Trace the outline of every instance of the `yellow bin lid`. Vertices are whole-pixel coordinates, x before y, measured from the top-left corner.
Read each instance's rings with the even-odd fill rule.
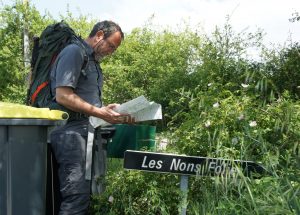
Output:
[[[63,120],[68,119],[69,115],[65,112],[57,110],[51,110],[48,108],[37,108],[20,104],[10,103],[4,102],[0,102],[0,118],[8,118],[29,119],[42,119],[59,120]]]

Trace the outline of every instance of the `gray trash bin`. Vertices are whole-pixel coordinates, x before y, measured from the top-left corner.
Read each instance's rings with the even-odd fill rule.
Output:
[[[0,119],[0,215],[44,215],[46,212],[46,185],[47,163],[47,131],[50,126],[61,124],[62,120],[34,119]]]

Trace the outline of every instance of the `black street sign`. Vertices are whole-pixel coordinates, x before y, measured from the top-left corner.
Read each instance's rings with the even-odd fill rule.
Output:
[[[137,170],[154,172],[167,173],[173,173],[187,175],[210,176],[236,176],[242,174],[246,176],[252,176],[257,178],[268,173],[265,168],[251,161],[247,161],[224,159],[203,157],[189,156],[184,156],[172,154],[147,152],[127,150],[124,156],[124,168]]]

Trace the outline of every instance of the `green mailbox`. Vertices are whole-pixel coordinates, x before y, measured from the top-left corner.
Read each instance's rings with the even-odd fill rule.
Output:
[[[155,150],[156,146],[155,144],[156,126],[144,125],[131,125],[122,124],[118,125],[115,125],[116,129],[115,133],[112,139],[108,144],[107,150],[108,156],[108,157],[115,158],[123,158],[124,156],[124,152],[127,150],[151,150],[151,151]]]

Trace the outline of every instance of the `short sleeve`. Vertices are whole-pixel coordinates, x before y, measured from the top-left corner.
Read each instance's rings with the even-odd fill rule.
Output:
[[[58,56],[57,60],[56,71],[55,83],[55,88],[60,87],[71,87],[74,89],[76,88],[81,71],[84,60],[84,57],[81,49],[78,45],[74,44],[71,44],[64,48]]]

